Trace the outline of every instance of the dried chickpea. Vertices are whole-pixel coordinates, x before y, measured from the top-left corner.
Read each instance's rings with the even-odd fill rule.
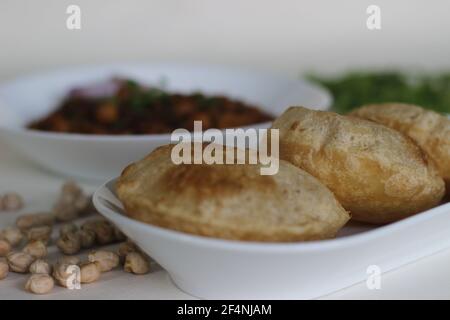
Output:
[[[77,233],[80,239],[81,247],[84,248],[90,248],[94,246],[96,240],[96,236],[94,232],[90,230],[79,230]]]
[[[148,259],[142,254],[138,252],[131,252],[127,254],[125,261],[124,267],[124,271],[140,275],[148,273],[150,270],[150,265]]]
[[[85,222],[82,226],[82,230],[92,230],[95,234],[96,240],[98,244],[103,245],[109,244],[114,242],[116,238],[115,239],[114,227],[109,221],[102,219],[92,220]]]
[[[91,283],[96,281],[100,278],[101,272],[101,270],[98,262],[87,262],[80,265],[80,275],[81,283]]]
[[[25,285],[25,289],[30,292],[36,294],[46,294],[53,290],[54,285],[54,281],[52,277],[50,275],[46,274],[32,274],[28,280]]]
[[[83,194],[82,194],[73,202],[74,206],[77,210],[78,211],[78,215],[82,214],[85,209],[89,206],[91,199],[91,198]]]
[[[80,276],[80,272],[77,272],[76,272],[74,268],[78,268],[78,271],[79,271],[79,267],[77,265],[62,263],[58,263],[54,265],[53,272],[53,276],[54,278],[60,286],[64,287],[68,287],[71,285],[70,281],[75,281],[79,283],[81,281],[79,277]]]
[[[68,180],[62,185],[61,190],[61,197],[65,198],[66,201],[72,201],[78,198],[83,192],[81,188],[76,182],[72,180]]]
[[[127,254],[131,252],[140,252],[140,250],[137,246],[137,245],[132,242],[128,240],[128,241],[123,242],[118,246],[117,253],[119,256],[122,262],[124,262]]]
[[[74,233],[78,231],[78,226],[76,224],[72,223],[66,223],[61,226],[59,231],[60,235],[61,236],[62,236],[67,233],[73,232]]]
[[[9,254],[11,250],[11,246],[9,242],[5,240],[0,240],[0,257],[4,257],[8,255]]]
[[[52,231],[52,227],[50,226],[45,225],[45,226],[34,227],[28,230],[27,233],[27,238],[29,242],[33,241],[40,240],[47,244],[50,240]]]
[[[6,278],[9,272],[9,267],[8,263],[4,260],[0,260],[0,280],[2,280]]]
[[[29,272],[33,274],[49,274],[49,276],[52,272],[52,267],[47,261],[42,259],[38,259],[31,264],[29,268]]]
[[[96,235],[96,239],[99,244],[102,245],[113,243],[115,240],[114,228],[109,222],[105,221],[96,224],[94,231]]]
[[[23,233],[18,228],[12,227],[7,227],[0,232],[0,239],[2,239],[8,241],[12,247],[19,245],[22,241],[24,237]]]
[[[10,270],[14,272],[21,273],[28,273],[30,265],[35,261],[35,258],[29,254],[24,252],[12,252],[7,255],[7,260]]]
[[[87,230],[94,231],[95,224],[100,220],[94,219],[90,219],[81,224],[80,230]]]
[[[23,206],[23,200],[22,198],[19,194],[12,192],[4,195],[1,199],[2,205],[0,206],[3,210],[8,211],[16,211],[20,210]]]
[[[80,238],[78,234],[73,232],[69,232],[60,237],[56,242],[57,247],[59,248],[61,252],[67,255],[72,255],[78,253],[81,249],[81,243]]]
[[[47,226],[52,226],[54,223],[55,218],[53,214],[49,213],[38,213],[34,214],[31,214],[23,215],[17,218],[16,223],[16,225],[19,229],[24,230],[29,229],[34,227]]]
[[[29,242],[21,251],[27,253],[36,258],[39,259],[47,256],[48,253],[46,245],[42,240],[36,240]]]
[[[68,181],[62,186],[60,195],[58,199],[53,208],[53,212],[55,215],[57,220],[62,221],[70,221],[76,219],[81,213],[88,205],[90,199],[85,195],[80,187],[76,183],[72,181]]]
[[[119,257],[116,253],[109,251],[104,250],[100,250],[98,251],[92,251],[88,256],[88,260],[91,262],[98,262],[101,272],[106,272],[111,270],[115,268],[119,265]]]

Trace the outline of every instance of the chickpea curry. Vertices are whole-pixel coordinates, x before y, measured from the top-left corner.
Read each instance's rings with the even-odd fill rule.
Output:
[[[201,120],[203,129],[216,128],[220,129],[237,127],[272,121],[273,117],[254,106],[222,96],[207,96],[201,93],[184,94],[174,93],[169,93],[159,88],[143,86],[132,80],[116,80],[110,83],[109,89],[92,94],[93,88],[78,89],[72,90],[56,110],[44,118],[31,123],[28,127],[36,130],[67,133],[124,135],[125,134],[158,134],[169,133],[178,128],[193,130],[194,121]]]

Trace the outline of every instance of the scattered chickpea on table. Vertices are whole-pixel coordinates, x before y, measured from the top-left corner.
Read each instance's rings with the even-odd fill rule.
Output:
[[[52,266],[48,261],[41,259],[37,259],[31,264],[29,268],[29,272],[33,274],[49,274],[49,276],[52,272]]]
[[[8,255],[9,254],[11,250],[11,246],[10,243],[5,240],[0,240],[0,257],[4,257]]]
[[[102,271],[100,268],[100,263],[96,261],[94,262],[85,262],[80,265],[80,279],[81,283],[91,283],[97,281],[100,277]]]
[[[79,280],[81,284],[89,284],[99,280],[102,273],[111,271],[121,265],[126,272],[138,275],[150,272],[150,258],[140,250],[138,246],[129,240],[114,224],[103,218],[97,218],[89,219],[80,225],[75,222],[76,219],[84,217],[95,212],[88,195],[72,180],[63,185],[55,204],[49,212],[43,212],[21,215],[16,220],[15,226],[10,226],[0,231],[0,280],[5,279],[10,272],[30,275],[25,284],[25,291],[36,294],[47,294],[51,292],[56,284],[62,287],[69,287],[72,280],[73,268],[79,268]],[[0,211],[16,211],[22,209],[24,202],[19,194],[11,192],[0,197]],[[62,255],[53,264],[46,259],[48,254],[48,247],[50,243],[55,244]],[[86,261],[82,261],[77,255],[84,249],[90,249]],[[116,252],[101,249],[101,246],[115,244],[119,244]],[[52,241],[53,226],[59,226],[58,238]]]
[[[29,254],[34,257],[34,258],[39,259],[46,257],[48,253],[47,247],[45,242],[41,240],[33,240],[28,243],[21,251]]]
[[[24,205],[22,197],[18,194],[14,192],[10,192],[3,195],[4,196],[0,195],[0,211],[17,211],[21,209],[22,209],[23,205]]]
[[[9,264],[4,260],[0,260],[0,280],[4,279],[8,275],[9,269]]]
[[[32,274],[28,280],[25,285],[25,289],[30,292],[36,294],[46,294],[50,292],[53,288],[54,286],[54,280],[50,275],[46,274]]]
[[[23,241],[24,237],[24,235],[21,230],[15,227],[7,227],[0,232],[0,239],[7,241],[11,246],[11,247],[15,247],[19,245]]]

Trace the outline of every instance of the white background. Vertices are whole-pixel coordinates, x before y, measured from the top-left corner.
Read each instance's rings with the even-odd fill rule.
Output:
[[[126,61],[170,61],[203,62],[246,66],[284,73],[290,76],[297,76],[304,71],[316,71],[331,73],[358,68],[383,68],[394,67],[410,70],[450,70],[450,0],[373,0],[311,1],[289,0],[280,1],[254,0],[146,0],[70,0],[0,0],[0,81],[22,74],[69,65]],[[382,290],[369,291],[363,283],[334,294],[330,298],[450,298],[450,250],[389,273],[383,277]],[[80,5],[82,12],[82,30],[69,32],[66,27],[66,7],[70,4]],[[366,29],[366,9],[371,3],[381,6],[382,28],[379,32]],[[159,297],[177,297],[182,293],[171,291]],[[21,168],[20,172],[28,172]]]
[[[401,67],[406,69],[431,70],[450,69],[450,2],[446,0],[316,0],[312,1],[292,0],[72,0],[0,0],[0,80],[33,71],[61,66],[88,63],[127,61],[164,61],[207,62],[247,66],[281,72],[294,76],[304,71],[334,72],[361,67]],[[66,28],[66,9],[69,4],[78,4],[82,11],[82,30],[71,31]],[[378,31],[369,31],[366,26],[366,9],[371,3],[381,7],[382,19],[382,29]]]

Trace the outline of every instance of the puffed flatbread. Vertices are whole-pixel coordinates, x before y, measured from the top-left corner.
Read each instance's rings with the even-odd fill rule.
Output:
[[[348,221],[349,215],[326,187],[311,175],[285,161],[280,161],[278,174],[272,175],[260,175],[260,165],[240,164],[183,164],[175,165],[171,160],[171,151],[174,145],[166,145],[155,150],[144,159],[129,166],[124,170],[116,185],[117,195],[124,204],[127,215],[135,219],[154,225],[197,235],[236,240],[278,242],[314,240],[334,237],[339,229]]]
[[[279,129],[280,141],[280,158],[288,161],[313,175],[327,186],[336,196],[345,209],[349,210],[355,220],[373,223],[385,223],[399,220],[437,205],[443,197],[445,186],[434,165],[420,148],[408,138],[394,130],[373,122],[353,117],[343,116],[330,112],[315,111],[300,107],[291,107],[274,122],[272,128]]]
[[[447,186],[447,194],[450,195],[450,119],[436,112],[414,105],[398,103],[386,103],[384,104],[376,104],[363,106],[353,111],[350,115],[370,120],[382,124],[399,131],[413,139],[434,161]]]

